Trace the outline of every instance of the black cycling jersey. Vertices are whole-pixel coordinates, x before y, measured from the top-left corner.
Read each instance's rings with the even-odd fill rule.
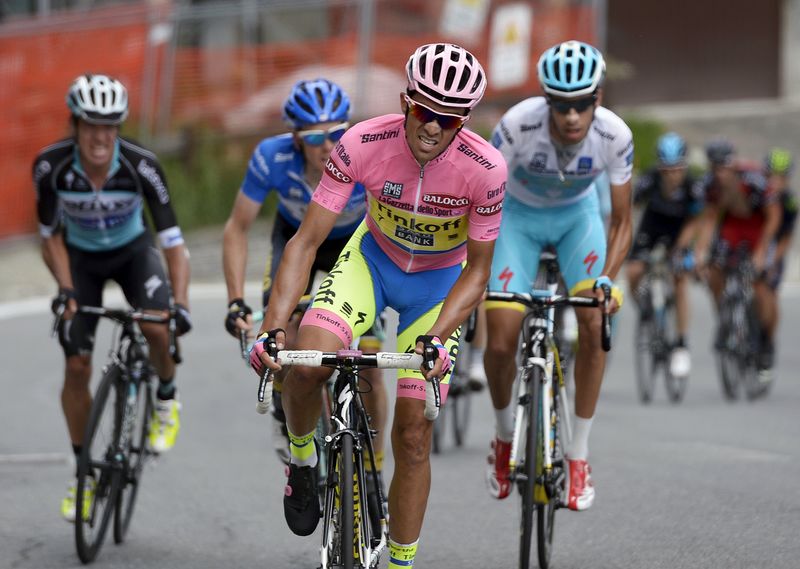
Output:
[[[797,200],[792,191],[788,188],[781,193],[780,198],[782,209],[782,217],[781,224],[777,232],[775,239],[777,241],[789,236],[793,232],[798,212],[798,205]]]
[[[85,251],[107,251],[117,249],[131,243],[147,231],[144,219],[143,203],[147,202],[162,247],[168,248],[182,244],[183,239],[172,208],[164,174],[154,154],[129,140],[118,137],[108,177],[102,188],[94,188],[80,164],[79,152],[74,138],[61,140],[41,151],[33,163],[33,176],[37,194],[37,208],[41,236],[48,237],[61,227],[65,229],[66,241],[69,246]]]
[[[704,198],[703,187],[699,184],[688,174],[682,184],[670,196],[665,196],[661,190],[661,174],[658,169],[651,169],[638,178],[634,188],[634,203],[639,204],[646,202],[646,211],[668,217],[686,219],[696,215],[702,210]]]

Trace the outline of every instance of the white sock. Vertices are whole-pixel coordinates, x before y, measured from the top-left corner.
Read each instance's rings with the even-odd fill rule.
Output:
[[[495,409],[496,423],[496,430],[497,438],[504,442],[509,442],[513,439],[514,427],[514,407],[513,402],[503,409]]]
[[[588,440],[593,420],[593,418],[583,418],[576,416],[574,425],[573,438],[568,448],[567,453],[568,458],[575,460],[586,460],[588,457]]]

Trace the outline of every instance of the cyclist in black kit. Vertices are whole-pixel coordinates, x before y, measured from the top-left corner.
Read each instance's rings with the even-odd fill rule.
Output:
[[[639,297],[639,284],[646,271],[650,252],[658,242],[663,242],[672,253],[673,263],[675,270],[675,290],[678,339],[670,358],[670,373],[676,377],[687,377],[692,367],[686,337],[689,321],[688,293],[687,288],[688,272],[692,267],[693,261],[688,249],[698,225],[698,214],[703,210],[703,191],[688,172],[686,143],[677,133],[671,132],[660,137],[657,143],[658,166],[640,176],[634,188],[634,204],[646,204],[634,241],[627,266],[627,275],[632,296],[639,306],[644,304]]]
[[[43,257],[59,288],[52,305],[54,312],[64,311],[58,337],[66,358],[65,378],[61,400],[75,457],[80,456],[82,439],[92,401],[90,389],[91,361],[97,317],[76,313],[78,305],[101,306],[104,283],[111,278],[120,285],[129,303],[136,308],[163,315],[174,302],[178,332],[183,334],[192,328],[188,308],[189,263],[186,247],[175,217],[163,172],[154,154],[117,134],[128,113],[127,91],[119,81],[106,75],[84,75],[77,78],[70,87],[66,98],[71,114],[72,135],[41,150],[33,165]],[[167,326],[141,323],[141,328],[149,343],[151,360],[160,378],[149,442],[154,451],[163,452],[173,447],[179,428],[179,411],[174,382],[175,364],[169,355]],[[144,204],[147,203],[169,271],[169,280],[144,220]],[[73,522],[76,514],[76,485],[73,481],[61,507],[63,517]]]

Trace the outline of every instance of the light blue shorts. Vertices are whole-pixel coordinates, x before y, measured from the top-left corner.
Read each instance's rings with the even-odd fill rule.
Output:
[[[489,290],[526,293],[532,289],[539,265],[539,255],[547,245],[555,246],[561,272],[570,294],[591,289],[597,277],[601,275],[605,262],[607,241],[596,191],[591,193],[575,204],[548,208],[536,208],[526,205],[507,194],[504,201],[502,222],[494,253]]]

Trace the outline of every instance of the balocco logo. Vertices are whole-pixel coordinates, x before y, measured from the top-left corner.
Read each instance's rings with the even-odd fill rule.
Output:
[[[504,202],[500,201],[493,204],[485,206],[480,206],[475,209],[476,213],[483,216],[488,216],[493,215],[501,211],[503,203]]]
[[[328,175],[334,179],[341,182],[346,183],[351,183],[352,179],[339,170],[339,168],[329,159],[326,163],[325,170]]]
[[[426,194],[423,198],[423,202],[446,208],[456,208],[465,206],[469,204],[469,199],[465,197],[459,197],[443,194]]]

